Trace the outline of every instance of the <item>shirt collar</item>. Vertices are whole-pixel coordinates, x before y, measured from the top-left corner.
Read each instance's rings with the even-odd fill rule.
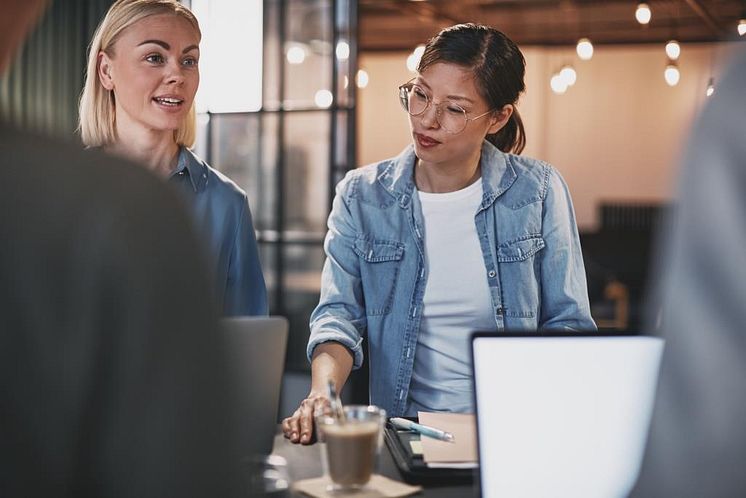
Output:
[[[207,165],[186,147],[180,146],[179,154],[176,168],[171,174],[169,178],[173,178],[182,175],[188,175],[195,193],[199,192],[205,188],[208,180],[208,172]]]
[[[510,155],[502,152],[492,144],[485,140],[482,145],[481,156],[481,172],[483,183],[483,207],[487,206],[508,189],[516,181],[517,175],[510,161]],[[389,161],[388,165],[378,177],[378,181],[384,188],[403,202],[407,202],[415,188],[413,171],[416,159],[413,145],[409,144],[396,158]]]

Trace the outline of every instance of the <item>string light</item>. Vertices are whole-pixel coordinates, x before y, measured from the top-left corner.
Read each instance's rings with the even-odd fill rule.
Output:
[[[576,51],[580,59],[585,60],[589,60],[592,58],[594,50],[593,46],[590,40],[586,37],[579,39],[576,47]]]
[[[425,49],[425,45],[418,45],[414,50],[412,54],[407,57],[406,66],[410,72],[415,72]]]
[[[705,92],[707,97],[709,97],[714,94],[715,91],[714,86],[714,80],[711,76],[708,81],[708,84]]]
[[[559,73],[555,73],[550,80],[550,86],[553,92],[559,95],[564,94],[567,90],[568,86],[566,82]]]
[[[737,29],[739,36],[744,36],[746,33],[746,18],[741,18],[743,19],[740,19],[738,24]]]
[[[566,65],[561,68],[559,75],[568,87],[574,85],[577,79],[577,74],[574,68],[570,65]]]
[[[640,2],[637,7],[635,14],[635,17],[638,23],[645,25],[649,23],[651,19],[652,15],[650,8],[648,4],[643,2]]]
[[[328,90],[318,90],[315,95],[314,100],[317,107],[322,108],[327,108],[331,106],[333,101],[333,97],[332,93]]]
[[[679,81],[680,77],[680,73],[678,67],[674,62],[670,61],[666,67],[664,71],[664,78],[667,84],[672,87],[677,85]]]
[[[369,82],[369,77],[368,72],[362,69],[359,69],[356,76],[356,83],[357,87],[362,89],[363,88],[367,87],[367,86]]]
[[[679,58],[681,50],[679,43],[675,40],[672,40],[667,43],[665,47],[665,51],[667,55],[670,60],[676,60]]]
[[[303,63],[306,57],[306,53],[304,48],[298,45],[293,45],[287,50],[286,57],[289,64],[297,65]]]
[[[348,60],[350,52],[350,48],[348,43],[344,41],[340,41],[337,45],[335,50],[337,58],[340,60]]]

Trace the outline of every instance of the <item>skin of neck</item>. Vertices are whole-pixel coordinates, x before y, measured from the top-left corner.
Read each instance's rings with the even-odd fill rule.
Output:
[[[162,178],[168,178],[177,166],[179,147],[175,142],[173,130],[154,130],[145,128],[141,125],[132,122],[125,112],[121,112],[117,107],[116,112],[116,130],[117,140],[104,148],[109,152],[123,156],[138,163],[142,164]]]
[[[452,163],[433,163],[427,162],[417,159],[415,170],[415,183],[419,191],[429,193],[445,193],[457,191],[467,187],[477,181],[481,175],[480,161],[481,155],[481,149],[477,149],[466,162]]]

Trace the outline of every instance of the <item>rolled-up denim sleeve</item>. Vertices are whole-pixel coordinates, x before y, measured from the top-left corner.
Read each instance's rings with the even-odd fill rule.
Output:
[[[315,347],[322,343],[332,341],[340,343],[350,350],[354,359],[353,368],[359,368],[363,361],[362,337],[367,326],[364,298],[361,281],[359,258],[353,249],[355,239],[359,231],[351,209],[349,193],[354,189],[354,184],[357,179],[353,171],[346,176],[337,187],[336,194],[328,221],[328,231],[325,238],[324,247],[326,259],[322,270],[320,300],[310,319],[310,336],[307,348],[307,355],[310,362]]]
[[[541,295],[541,307],[539,329],[596,330],[596,325],[591,316],[586,277],[582,254],[573,206],[567,185],[555,169],[547,165],[546,189],[542,225],[542,233],[546,246],[540,253]]]

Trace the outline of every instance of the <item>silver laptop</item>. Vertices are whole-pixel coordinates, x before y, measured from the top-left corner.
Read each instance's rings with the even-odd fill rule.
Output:
[[[232,414],[234,427],[239,427],[239,440],[241,455],[271,454],[276,429],[282,376],[284,368],[288,331],[288,321],[282,317],[241,317],[221,319],[222,330],[229,350],[230,369],[237,390],[237,404]]]
[[[663,343],[660,338],[596,334],[474,334],[472,342],[482,497],[542,498],[547,497],[599,498],[624,497],[629,494],[638,476],[651,416]]]

